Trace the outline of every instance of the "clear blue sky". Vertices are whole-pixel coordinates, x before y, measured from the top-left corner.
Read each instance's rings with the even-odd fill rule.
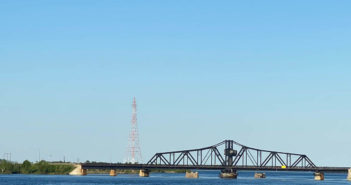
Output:
[[[140,136],[144,162],[156,152],[206,146],[229,138],[253,147],[307,154],[319,165],[351,166],[351,113],[351,11],[351,1],[344,0],[334,1],[317,0],[265,1],[255,0],[229,1],[182,0],[160,1],[85,1],[25,1],[2,0],[0,6],[0,156],[10,151],[14,160],[38,160],[39,149],[42,159],[51,160],[69,160],[124,161],[131,118],[131,105],[133,96],[137,98]]]

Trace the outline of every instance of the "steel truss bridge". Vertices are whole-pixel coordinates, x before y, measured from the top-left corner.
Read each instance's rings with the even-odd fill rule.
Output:
[[[346,167],[318,167],[313,163],[311,159],[304,154],[291,153],[265,150],[246,146],[232,140],[226,140],[217,144],[203,148],[157,153],[145,164],[132,164],[110,163],[85,163],[81,164],[83,169],[184,169],[223,170],[227,169],[236,170],[262,170],[267,171],[271,170],[278,171],[310,171],[333,172],[347,172],[348,168]]]

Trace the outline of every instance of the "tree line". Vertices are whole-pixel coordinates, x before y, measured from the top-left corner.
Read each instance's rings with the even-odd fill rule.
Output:
[[[43,160],[39,162],[33,163],[27,160],[23,161],[23,163],[18,163],[5,160],[1,159],[0,162],[0,174],[67,174],[74,169],[74,165],[65,163],[59,164],[53,164]]]

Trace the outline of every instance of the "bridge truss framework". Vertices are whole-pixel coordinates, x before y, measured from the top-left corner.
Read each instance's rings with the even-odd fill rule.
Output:
[[[317,167],[310,158],[303,154],[290,153],[274,151],[265,150],[249,147],[238,143],[232,140],[226,140],[224,141],[212,146],[196,149],[169,152],[157,153],[147,162],[147,165],[164,165],[176,167],[177,166],[207,166],[205,165],[214,166],[218,165],[226,167],[259,167],[257,168],[266,167],[297,168],[315,168]],[[221,147],[224,147],[224,153],[219,152]],[[235,146],[240,148],[239,152],[233,148]]]

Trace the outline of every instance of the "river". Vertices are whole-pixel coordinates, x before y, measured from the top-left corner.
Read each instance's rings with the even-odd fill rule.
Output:
[[[199,171],[200,178],[196,179],[186,179],[183,174],[150,173],[150,177],[142,178],[135,174],[120,174],[116,177],[112,177],[107,175],[95,175],[79,176],[57,175],[0,175],[0,185],[76,185],[119,185],[117,184],[126,185],[179,185],[215,185],[213,184],[225,185],[229,184],[248,185],[262,184],[269,185],[278,185],[282,184],[287,185],[309,185],[316,184],[331,185],[344,184],[351,185],[351,181],[346,181],[346,173],[325,173],[325,180],[322,182],[316,181],[312,178],[314,177],[312,172],[266,172],[266,179],[253,179],[254,172],[243,172],[239,171],[238,179],[220,179],[218,176],[218,171]]]

